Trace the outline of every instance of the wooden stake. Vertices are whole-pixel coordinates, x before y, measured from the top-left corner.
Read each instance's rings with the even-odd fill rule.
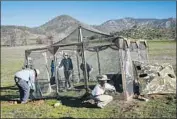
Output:
[[[121,42],[118,41],[120,47],[121,46],[120,50],[119,48],[120,60],[121,67],[122,81],[123,89],[124,99],[127,100],[126,86],[126,81],[125,72],[124,68],[125,70],[124,66],[124,62],[123,55],[124,57],[123,53],[124,41],[125,40],[120,39],[122,40],[120,40]]]
[[[80,40],[81,44],[82,60],[82,62],[84,65],[85,70],[84,71],[84,76],[85,84],[86,88],[85,86],[86,89],[86,93],[87,92],[89,91],[88,86],[87,74],[87,70],[85,58],[86,55],[84,51],[84,44],[83,40],[81,27],[79,27]]]
[[[101,75],[100,63],[99,54],[99,50],[98,52],[99,49],[97,47],[97,59],[98,63],[99,75]]]

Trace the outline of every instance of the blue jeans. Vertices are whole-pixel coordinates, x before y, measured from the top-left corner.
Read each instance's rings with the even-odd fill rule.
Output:
[[[17,87],[18,85],[20,96],[20,101],[23,102],[27,102],[30,94],[30,88],[28,84],[25,80],[21,80],[17,82],[16,83]]]

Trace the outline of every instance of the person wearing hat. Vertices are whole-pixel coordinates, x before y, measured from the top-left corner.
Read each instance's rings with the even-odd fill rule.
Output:
[[[107,104],[113,100],[113,97],[109,95],[104,94],[106,90],[114,91],[116,90],[114,86],[113,86],[108,83],[107,84],[107,80],[109,80],[106,75],[102,75],[100,76],[101,75],[97,76],[98,83],[94,88],[92,92],[92,96],[97,103],[97,106],[100,108],[104,108]]]
[[[59,67],[60,69],[63,65],[64,69],[64,71],[65,81],[66,79],[65,84],[65,88],[67,88],[67,83],[69,85],[68,89],[71,89],[72,87],[71,82],[71,78],[72,74],[71,76],[73,69],[72,59],[70,57],[69,58],[67,53],[63,53],[63,58],[61,62],[60,63]]]
[[[20,94],[20,100],[21,104],[27,103],[30,93],[30,89],[35,90],[35,84],[34,84],[37,77],[40,73],[38,69],[23,69],[15,73],[14,79],[17,86],[18,86]]]

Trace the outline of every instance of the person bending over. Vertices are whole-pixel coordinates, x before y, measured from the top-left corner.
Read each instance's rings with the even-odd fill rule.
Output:
[[[20,100],[22,104],[27,103],[30,93],[30,89],[33,90],[35,90],[35,81],[37,77],[40,73],[38,69],[23,69],[15,73],[14,79],[17,86],[18,86],[20,94]]]

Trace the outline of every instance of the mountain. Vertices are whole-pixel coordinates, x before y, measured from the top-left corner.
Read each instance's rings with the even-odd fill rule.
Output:
[[[42,25],[37,27],[31,28],[24,26],[12,26],[2,25],[1,28],[1,45],[8,45],[10,46],[19,45],[38,44],[45,43],[45,44],[58,41],[62,39],[68,35],[76,28],[80,25],[90,30],[102,33],[104,32],[108,33],[126,31],[124,30],[129,30],[136,27],[138,29],[152,29],[150,28],[163,29],[163,30],[168,29],[175,28],[176,19],[172,18],[164,19],[144,19],[126,18],[114,20],[110,20],[105,22],[100,25],[95,26],[86,24],[70,16],[66,15],[62,15],[54,18]],[[170,29],[169,32],[171,32]]]
[[[52,42],[55,42],[60,40],[64,38],[68,35],[75,29],[80,25],[83,26],[88,29],[93,31],[103,33],[97,29],[94,28],[94,27],[81,22],[67,15],[63,15],[56,17],[53,19],[38,27],[32,28],[27,27],[23,26],[1,26],[1,45],[11,45],[9,46],[17,45],[34,44],[38,43],[37,44],[45,43],[45,44],[50,42],[50,39],[52,39]]]
[[[124,30],[130,29],[135,26],[141,28],[174,28],[176,23],[176,19],[175,18],[161,19],[138,19],[127,17],[127,18],[112,20],[107,21],[102,24],[98,26],[93,26],[99,30],[106,32],[116,32]]]
[[[56,41],[60,40],[68,35],[80,25],[83,26],[83,27],[93,31],[102,33],[104,33],[100,31],[89,25],[79,21],[74,18],[70,17],[72,16],[64,15],[60,15],[62,16],[59,16],[53,19],[42,25],[41,26],[36,28],[37,29],[40,31],[45,32],[47,33],[45,34],[52,35],[55,43]]]

